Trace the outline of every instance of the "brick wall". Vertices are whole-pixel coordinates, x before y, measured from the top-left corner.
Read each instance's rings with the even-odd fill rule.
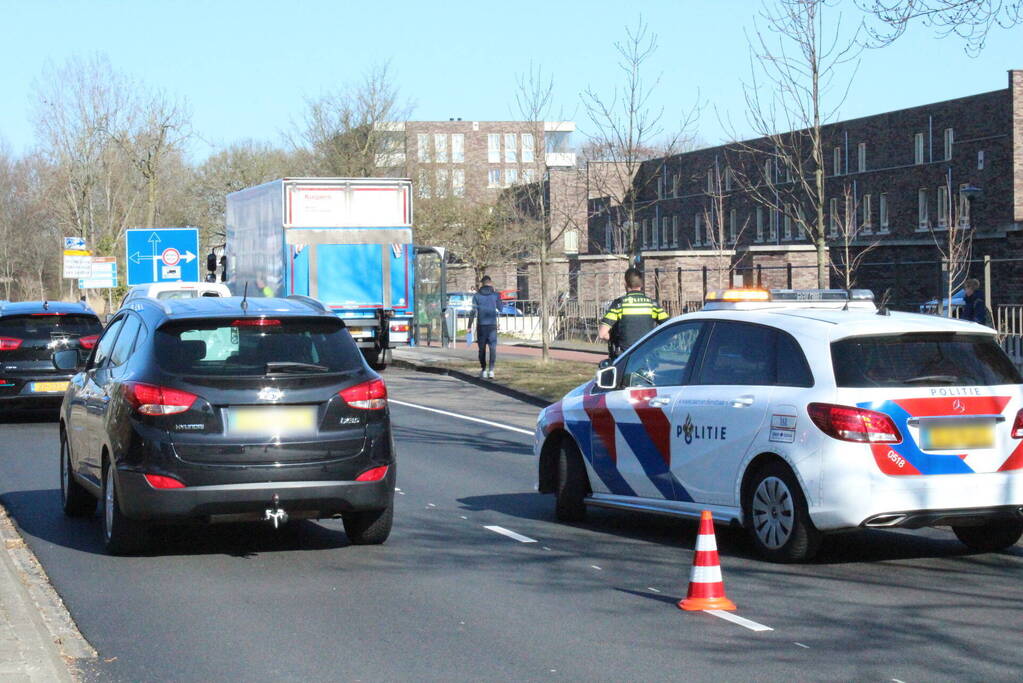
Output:
[[[1023,223],[1023,70],[1010,70],[1009,74],[1011,105],[1011,120],[1013,153],[1012,166],[1012,188],[1014,221]]]

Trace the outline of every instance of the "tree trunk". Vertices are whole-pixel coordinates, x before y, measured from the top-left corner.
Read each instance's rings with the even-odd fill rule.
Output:
[[[549,298],[548,294],[547,267],[549,248],[547,235],[544,235],[540,242],[539,278],[540,290],[540,314],[542,357],[544,364],[550,361],[550,314],[548,302]]]
[[[147,178],[147,197],[146,220],[146,227],[151,228],[155,228],[155,219],[156,197],[157,193],[155,173],[150,173]]]

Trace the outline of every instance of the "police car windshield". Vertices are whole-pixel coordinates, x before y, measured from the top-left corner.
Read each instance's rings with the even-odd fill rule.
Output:
[[[361,353],[339,320],[324,318],[311,319],[287,318],[260,321],[252,318],[239,320],[198,320],[176,321],[161,326],[156,333],[154,350],[157,362],[164,371],[178,374],[206,376],[248,376],[280,373],[295,374],[316,374],[348,371],[362,367]]]
[[[949,333],[913,333],[893,336],[864,336],[847,338],[832,343],[831,350],[836,382],[839,387],[855,388],[882,387],[960,386],[990,386],[1021,383],[1020,374],[993,338],[985,335],[968,335]]]

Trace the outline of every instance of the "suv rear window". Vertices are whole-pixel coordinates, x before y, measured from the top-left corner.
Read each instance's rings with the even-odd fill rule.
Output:
[[[1020,374],[992,337],[984,335],[968,335],[949,333],[914,333],[894,336],[865,336],[843,339],[832,343],[831,351],[837,386],[851,388],[874,387],[964,386],[988,386],[1021,383]]]
[[[293,374],[339,372],[355,369],[362,365],[361,354],[339,319],[319,318],[283,318],[260,325],[251,324],[257,319],[173,321],[160,327],[154,336],[156,362],[166,372],[205,376],[240,376],[263,375],[269,372]]]
[[[50,340],[52,334],[65,335],[76,337],[94,335],[102,332],[103,326],[95,315],[75,314],[29,314],[8,316],[0,318],[0,336],[11,337],[23,339]]]

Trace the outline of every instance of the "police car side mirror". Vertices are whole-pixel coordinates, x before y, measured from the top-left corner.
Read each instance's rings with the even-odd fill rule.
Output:
[[[599,369],[596,373],[596,386],[601,389],[613,389],[617,387],[617,376],[618,368],[614,366],[610,366]]]
[[[73,349],[65,349],[53,353],[51,357],[52,362],[55,368],[62,371],[72,371],[78,369],[80,363],[78,350]]]

